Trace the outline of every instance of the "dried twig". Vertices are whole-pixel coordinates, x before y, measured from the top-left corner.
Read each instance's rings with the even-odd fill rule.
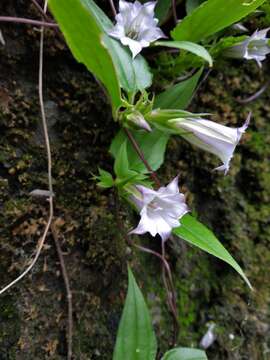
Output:
[[[32,19],[24,18],[13,17],[5,16],[0,16],[0,22],[7,22],[20,23],[34,25],[44,27],[50,27],[57,28],[58,26],[58,24],[49,22],[45,22]]]
[[[260,89],[255,93],[249,97],[244,99],[236,99],[237,102],[241,104],[246,104],[252,102],[256,100],[267,90],[270,85],[270,80],[263,85],[261,89]]]
[[[170,277],[169,278],[170,282],[168,284],[166,277],[165,268],[163,265],[162,270],[163,281],[165,286],[167,290],[167,299],[171,312],[173,319],[174,326],[172,346],[176,346],[180,328],[179,325],[178,316],[178,312],[176,298],[176,293],[175,291],[170,268],[169,269],[170,273]],[[165,241],[162,240],[161,244],[162,246],[162,256],[166,261],[166,256]]]
[[[68,319],[67,340],[68,352],[67,359],[70,360],[72,359],[72,352],[73,324],[73,313],[72,294],[68,275],[65,263],[64,257],[62,252],[60,243],[58,237],[58,232],[54,224],[52,222],[51,227],[52,234],[56,247],[58,256],[60,263],[62,275],[64,280],[67,298],[68,310]]]
[[[38,10],[42,17],[49,22],[50,22],[50,18],[49,17],[43,10],[39,3],[35,0],[31,0],[36,9]]]
[[[41,27],[40,40],[39,67],[39,96],[40,106],[41,112],[42,122],[44,133],[48,164],[48,185],[50,194],[53,194],[52,178],[52,174],[51,170],[52,168],[52,164],[50,144],[47,125],[46,116],[44,107],[43,92],[43,59],[44,37],[44,26]],[[22,279],[26,275],[29,273],[36,263],[39,257],[46,239],[53,217],[53,196],[50,196],[48,200],[49,200],[49,217],[45,229],[38,246],[35,256],[33,260],[26,270],[18,277],[4,288],[0,291],[0,295],[6,291]],[[48,0],[45,0],[44,10],[46,13]]]

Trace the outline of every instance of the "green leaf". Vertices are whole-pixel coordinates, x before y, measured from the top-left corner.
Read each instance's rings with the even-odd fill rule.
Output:
[[[171,33],[173,40],[181,40],[197,42],[229,26],[245,17],[256,9],[266,1],[264,0],[209,0],[204,2],[189,15],[184,18]]]
[[[206,0],[187,0],[186,3],[186,10],[187,14],[189,14],[205,1]]]
[[[114,186],[114,181],[112,175],[108,172],[104,170],[99,168],[99,174],[101,175],[94,177],[99,181],[97,185],[103,188],[110,188]]]
[[[109,38],[103,32],[92,13],[88,11],[86,4],[86,0],[50,0],[49,3],[51,11],[56,19],[75,58],[82,63],[104,84],[110,95],[113,107],[115,109],[121,105],[121,98],[119,85],[115,67],[108,49],[106,49],[105,43]]]
[[[153,75],[150,71],[147,61],[141,55],[137,55],[135,59],[133,59],[133,70],[134,68],[136,86],[135,89],[142,90],[147,88],[151,86],[152,84]]]
[[[205,351],[200,350],[191,348],[177,348],[167,352],[162,359],[163,360],[207,360],[207,357]]]
[[[164,155],[169,136],[158,130],[154,130],[150,133],[143,131],[132,131],[130,130],[149,164],[150,164],[151,168],[155,171],[161,166],[164,160]],[[140,173],[148,173],[148,171],[140,158],[130,142],[127,142],[127,148],[128,160],[130,169],[134,170]],[[120,130],[114,139],[111,145],[110,149],[110,153],[117,159],[119,150],[122,144],[127,141],[127,137],[124,131]]]
[[[131,175],[129,171],[129,163],[127,153],[127,144],[126,140],[122,142],[118,152],[117,153],[117,154],[114,166],[114,171],[117,177],[121,179],[125,179],[125,178],[130,176]]]
[[[211,56],[207,50],[202,46],[189,41],[158,41],[154,43],[157,46],[163,46],[181,49],[181,50],[185,50],[194,54],[200,57],[209,63],[209,66],[212,67],[213,65],[213,61]]]
[[[163,360],[207,360],[207,357],[204,351],[196,349],[188,348],[177,348],[167,352],[162,359]]]
[[[148,310],[142,294],[130,269],[128,269],[128,275],[129,281],[128,292],[118,331],[116,343],[113,356],[113,360],[154,360],[156,356],[157,348],[156,340]]]
[[[211,231],[205,226],[193,217],[188,214],[180,219],[181,226],[173,230],[173,233],[184,240],[196,246],[210,254],[224,261],[233,267],[240,275],[244,279],[248,286],[252,289],[252,287],[249,281],[241,268],[229,253],[223,246]]]
[[[193,76],[188,79],[177,84],[171,87],[167,90],[155,97],[154,108],[169,109],[185,109],[189,104],[193,94],[197,86],[198,82],[204,68],[202,68],[193,75]]]

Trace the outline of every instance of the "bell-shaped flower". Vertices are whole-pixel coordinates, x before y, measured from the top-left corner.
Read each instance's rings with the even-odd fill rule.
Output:
[[[153,42],[162,37],[166,37],[162,31],[157,25],[159,20],[155,18],[154,10],[157,2],[156,1],[152,1],[142,4],[136,0],[133,4],[123,0],[119,0],[119,12],[116,17],[116,24],[111,31],[108,32],[110,36],[119,39],[124,46],[128,46],[132,53],[134,59],[142,50],[142,49],[149,46]]]
[[[153,236],[160,235],[163,241],[166,241],[170,235],[173,228],[180,226],[179,219],[188,212],[188,208],[185,202],[185,198],[183,194],[179,192],[178,181],[178,176],[174,180],[165,187],[161,187],[156,191],[141,185],[136,185],[137,192],[130,199],[134,203],[140,212],[141,218],[137,227],[129,233],[132,234],[138,234],[140,235],[148,232]]]
[[[214,154],[222,160],[223,165],[213,170],[223,171],[227,173],[229,169],[230,162],[233,156],[236,147],[249,124],[251,116],[251,112],[243,126],[238,128],[233,128],[219,124],[209,120],[191,118],[175,119],[170,121],[172,125],[179,130],[179,134],[189,142],[194,145],[195,145],[204,150]]]
[[[251,36],[239,43],[233,46],[226,49],[224,53],[225,57],[244,59],[250,60],[254,59],[261,68],[261,61],[265,60],[266,55],[270,53],[270,38],[267,38],[267,33],[270,28],[269,28],[258,31],[257,29]]]

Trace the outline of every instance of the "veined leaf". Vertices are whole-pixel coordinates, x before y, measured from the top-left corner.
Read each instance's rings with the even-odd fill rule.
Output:
[[[207,360],[207,357],[205,351],[191,348],[177,348],[167,352],[162,359],[163,360]]]
[[[108,36],[103,32],[92,13],[88,11],[85,0],[50,0],[49,5],[52,12],[58,23],[73,54],[78,61],[82,63],[101,81],[108,91],[110,95],[114,109],[115,109],[121,105],[121,100],[120,89],[116,72],[116,69],[109,52],[104,43],[108,40]]]
[[[181,82],[171,87],[157,96],[155,99],[154,108],[169,109],[185,109],[189,104],[193,94],[197,86],[198,82],[204,68],[202,68],[188,79]]]
[[[266,1],[264,0],[209,0],[204,2],[181,21],[171,33],[173,40],[181,40],[197,42],[239,21],[255,10]]]
[[[192,42],[188,41],[158,41],[154,43],[158,46],[163,46],[173,48],[177,48],[179,49],[188,51],[202,58],[209,63],[209,66],[212,67],[213,65],[213,61],[211,56],[207,50],[202,46]]]
[[[188,214],[180,219],[181,226],[173,230],[173,233],[184,240],[214,256],[224,261],[233,267],[240,275],[244,279],[248,286],[252,289],[252,287],[249,281],[241,268],[238,264],[210,230],[191,215]]]
[[[128,292],[118,331],[116,343],[113,356],[113,360],[154,360],[157,352],[157,347],[155,335],[152,326],[148,309],[142,294],[130,269],[128,271],[129,283]]]
[[[170,136],[158,130],[154,130],[150,133],[143,131],[131,131],[134,137],[150,166],[155,171],[161,166],[164,160],[164,155],[169,137]],[[140,173],[147,173],[148,171],[140,158],[130,142],[127,142],[127,149],[128,161],[130,169],[134,170]],[[117,159],[119,150],[122,144],[127,141],[127,137],[123,130],[120,130],[114,139],[111,145],[110,149],[110,153]]]

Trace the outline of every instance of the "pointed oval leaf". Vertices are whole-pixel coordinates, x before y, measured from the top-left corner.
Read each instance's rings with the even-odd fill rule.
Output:
[[[177,348],[170,351],[165,354],[162,360],[207,360],[207,357],[205,351],[197,349],[187,348]]]
[[[181,21],[171,33],[173,40],[179,40],[192,41],[197,42],[237,22],[251,13],[264,3],[266,0],[209,0],[204,2]]]
[[[92,13],[88,11],[85,0],[50,0],[49,3],[50,9],[55,17],[74,56],[78,61],[82,63],[101,81],[108,91],[115,109],[121,105],[121,98],[119,85],[115,67],[110,54],[106,48],[105,44],[107,36],[100,27]]]
[[[157,345],[155,336],[151,322],[150,315],[146,304],[142,294],[130,269],[128,271],[129,284],[128,287],[128,292],[118,331],[116,343],[113,356],[113,360],[155,360],[157,349]]]
[[[173,48],[177,48],[179,49],[188,51],[200,57],[210,64],[209,65],[211,68],[213,65],[213,61],[211,56],[207,50],[202,46],[192,42],[188,41],[158,41],[154,44],[158,46],[163,46]]]
[[[248,286],[252,289],[252,287],[249,281],[241,268],[235,260],[223,246],[215,236],[208,228],[193,217],[189,213],[180,219],[181,226],[173,230],[173,233],[184,240],[196,246],[210,254],[224,261],[233,267],[240,275],[244,279]]]
[[[167,109],[185,109],[189,104],[192,98],[192,96],[196,88],[201,75],[204,68],[202,68],[188,79],[181,82],[171,87],[167,90],[156,96],[154,104],[154,108]]]

